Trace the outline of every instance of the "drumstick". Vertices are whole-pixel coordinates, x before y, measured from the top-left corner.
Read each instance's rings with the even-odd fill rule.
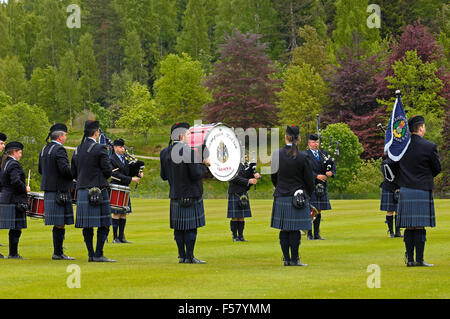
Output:
[[[118,168],[116,168],[111,171],[114,172],[120,169]]]
[[[29,168],[28,176],[27,187],[31,186],[30,185],[30,177],[31,171]]]
[[[120,181],[122,180],[113,176],[111,176],[111,179],[114,179]]]

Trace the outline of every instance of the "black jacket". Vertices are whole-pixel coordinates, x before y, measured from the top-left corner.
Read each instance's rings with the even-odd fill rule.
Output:
[[[317,175],[325,175],[326,173],[326,168],[324,164],[325,158],[325,156],[329,156],[327,152],[323,150],[320,150],[319,155],[319,162],[316,158],[313,153],[309,148],[308,150],[304,151],[304,155],[305,154],[310,166],[311,167],[314,181],[317,183],[319,182],[324,184],[326,188],[327,184],[327,181],[323,182],[317,179]],[[336,166],[334,162],[331,168],[332,176],[333,178],[336,173]]]
[[[20,163],[14,159],[8,156],[2,169],[0,173],[0,178],[2,186],[2,190],[0,196],[0,203],[6,204],[21,203],[27,203],[26,177],[24,172]]]
[[[113,171],[112,174],[111,179],[111,183],[125,186],[129,186],[132,180],[132,177],[130,173],[130,166],[129,164],[126,160],[124,165],[120,159],[119,159],[117,154],[113,153],[112,153],[110,157],[111,162]]]
[[[72,175],[68,156],[64,147],[56,142],[49,142],[43,149],[40,154],[39,158],[38,171],[42,175],[41,186],[40,190],[51,192],[61,191],[65,192],[70,190],[73,178]]]
[[[423,138],[416,134],[411,134],[411,140],[407,150],[399,162],[399,174],[398,185],[414,189],[429,190],[434,189],[434,182],[433,178],[441,172],[441,164],[440,162],[436,144]]]
[[[246,168],[241,162],[237,176],[229,182],[229,186],[228,193],[230,194],[232,193],[243,194],[249,190],[251,186],[249,182],[250,179],[254,178],[253,172],[251,168],[247,166]]]
[[[190,198],[200,198],[203,194],[203,187],[202,178],[207,174],[208,170],[206,166],[202,163],[195,162],[196,154],[194,150],[184,143],[178,142],[162,150],[160,154],[161,170],[160,175],[163,180],[168,180],[170,188],[169,198],[173,199]],[[178,152],[178,156],[172,160],[172,148],[174,152]]]
[[[383,160],[381,164],[381,170],[383,174],[384,178],[382,184],[381,182],[380,187],[387,190],[392,192],[399,188],[398,181],[399,167],[398,162],[395,162],[388,157],[384,159]],[[390,169],[393,175],[391,177],[388,168]],[[394,177],[393,181],[390,181],[386,178],[392,179],[392,177]],[[385,175],[388,174],[388,176]]]
[[[274,186],[275,186],[274,197],[286,196],[290,196],[294,195],[295,191],[301,188],[305,191],[308,196],[311,196],[314,186],[314,181],[312,171],[306,156],[303,152],[297,151],[296,158],[287,155],[286,151],[290,149],[290,145],[283,148],[272,153],[271,174],[271,179]]]
[[[76,190],[81,189],[95,187],[104,188],[109,186],[108,179],[112,174],[112,165],[105,145],[96,143],[94,140],[87,138],[83,143],[78,146],[72,158],[72,175],[77,181],[77,185]]]

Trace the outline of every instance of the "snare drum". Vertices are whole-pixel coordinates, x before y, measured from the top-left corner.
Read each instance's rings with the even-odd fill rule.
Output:
[[[210,160],[211,165],[208,168],[214,177],[221,181],[230,181],[239,173],[239,165],[241,161],[241,148],[239,140],[237,136],[232,128],[222,123],[218,123],[216,124],[209,124],[196,126],[189,128],[190,136],[187,143],[193,148],[197,149],[203,153],[205,148]]]
[[[111,184],[110,187],[110,206],[116,208],[122,208],[127,209],[130,196],[130,187],[121,185]]]
[[[27,194],[28,206],[29,210],[27,213],[28,216],[33,217],[40,218],[44,218],[44,193],[35,193],[31,192]]]

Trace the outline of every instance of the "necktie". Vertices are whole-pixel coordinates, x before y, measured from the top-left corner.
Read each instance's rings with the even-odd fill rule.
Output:
[[[120,156],[121,161],[123,165],[125,165],[125,161],[123,156]]]
[[[317,161],[321,160],[319,158],[319,156],[318,151],[314,151],[314,155],[315,155]]]

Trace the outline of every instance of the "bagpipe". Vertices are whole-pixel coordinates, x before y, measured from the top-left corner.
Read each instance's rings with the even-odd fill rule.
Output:
[[[335,146],[334,153],[332,149],[333,141],[333,137],[330,135],[328,145],[328,151],[326,155],[323,151],[323,140],[320,128],[320,115],[316,113],[317,125],[317,133],[319,140],[319,145],[318,152],[323,159],[321,163],[321,169],[324,173],[333,171],[333,169],[336,165],[335,158],[340,155],[339,144],[340,146],[341,141],[337,140]],[[325,182],[319,181],[321,180],[316,180],[315,188],[315,192],[318,197],[322,197],[325,193]]]
[[[319,138],[319,147],[318,152],[322,155],[323,159],[322,164],[323,169],[325,172],[332,171],[332,168],[336,165],[335,162],[335,158],[340,155],[339,145],[341,144],[341,140],[337,140],[335,145],[334,152],[333,152],[332,148],[333,140],[333,136],[330,136],[329,139],[328,146],[328,150],[327,154],[324,154],[323,149],[323,139],[321,134],[320,125],[320,115],[318,114],[316,115],[317,121],[317,134]]]
[[[253,151],[252,153],[252,158],[247,161],[246,159],[243,164],[245,170],[250,172],[249,176],[250,174],[254,179],[254,175],[259,173],[257,170],[256,156],[255,155]],[[256,191],[256,185],[255,183],[254,188]],[[261,175],[258,179],[262,179]],[[244,151],[243,153],[245,153]]]
[[[139,174],[143,171],[145,167],[145,163],[144,162],[139,160],[133,155],[133,151],[128,148],[128,147],[124,145],[125,152],[124,153],[124,157],[125,161],[129,164],[130,168],[130,175],[133,176],[139,176]],[[108,136],[105,132],[100,129],[99,128],[100,134],[99,143],[107,146],[108,152],[110,155],[113,151],[114,153],[113,142]],[[138,183],[137,185],[136,183],[136,189],[137,187]]]

